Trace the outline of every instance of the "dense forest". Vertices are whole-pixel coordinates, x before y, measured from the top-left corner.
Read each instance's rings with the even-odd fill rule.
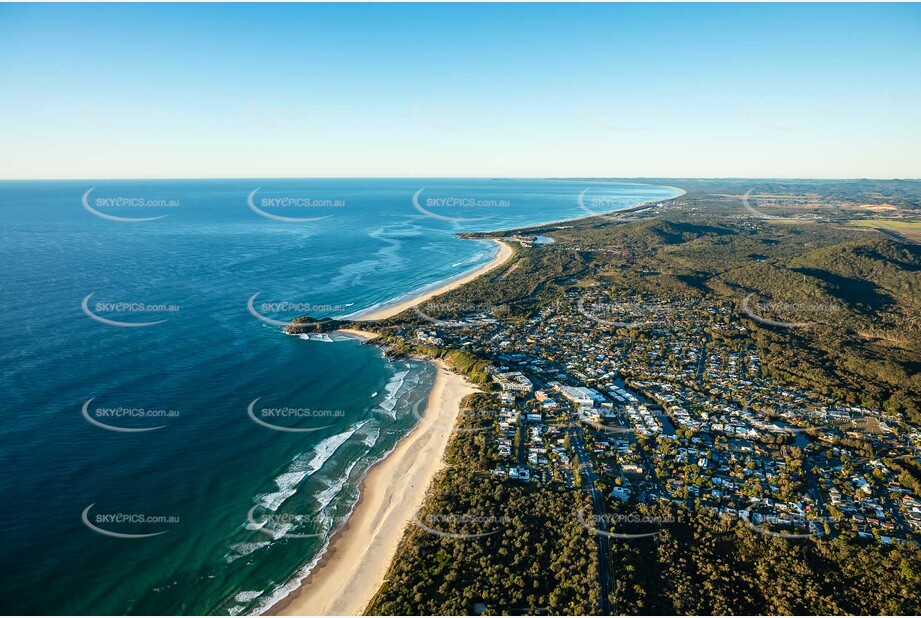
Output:
[[[921,609],[921,548],[907,544],[894,547],[844,536],[832,540],[780,538],[754,533],[737,520],[715,520],[710,516],[677,508],[640,506],[643,512],[672,520],[655,537],[613,543],[612,559],[616,585],[611,601],[619,615],[711,615],[715,614],[782,615],[917,615]]]

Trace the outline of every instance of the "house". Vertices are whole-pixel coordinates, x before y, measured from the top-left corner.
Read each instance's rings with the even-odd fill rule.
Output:
[[[515,479],[519,480],[526,481],[530,480],[530,470],[524,466],[520,468],[510,468],[508,472],[508,477],[511,479]]]
[[[635,464],[623,464],[622,468],[625,474],[641,475],[643,474],[643,470],[642,466]]]

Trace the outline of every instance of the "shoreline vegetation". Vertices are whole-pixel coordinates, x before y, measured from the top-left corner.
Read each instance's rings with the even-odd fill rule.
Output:
[[[428,488],[444,464],[445,451],[463,400],[479,390],[462,375],[452,371],[442,359],[423,358],[435,365],[437,373],[422,419],[397,445],[394,450],[375,464],[361,483],[358,500],[346,523],[334,534],[315,567],[294,590],[266,611],[265,615],[361,615],[381,586],[406,529],[422,506]],[[453,290],[505,264],[517,254],[508,242],[492,238],[500,246],[494,258],[474,271],[407,299],[372,311],[349,322],[335,320],[323,321],[300,319],[285,329],[289,333],[331,330],[367,342],[380,336],[362,327],[397,315],[436,296]]]
[[[421,422],[397,444],[396,448],[373,466],[361,483],[359,499],[345,524],[335,532],[316,565],[300,584],[266,611],[264,615],[363,615],[382,586],[406,530],[422,507],[430,485],[443,467],[448,443],[464,399],[479,390],[467,377],[454,371],[441,358],[418,357],[433,362],[437,369],[436,379]],[[379,333],[366,329],[482,277],[513,260],[518,252],[509,242],[509,234],[526,234],[530,231],[602,216],[614,213],[600,213],[523,228],[461,235],[472,240],[491,240],[500,246],[492,260],[467,274],[447,281],[435,288],[357,316],[350,320],[314,320],[308,317],[295,319],[284,331],[290,334],[333,331],[367,343],[379,337]],[[648,202],[618,212],[638,212],[651,206]],[[667,200],[673,200],[685,195],[685,190],[680,194]],[[507,235],[497,239],[496,234]]]

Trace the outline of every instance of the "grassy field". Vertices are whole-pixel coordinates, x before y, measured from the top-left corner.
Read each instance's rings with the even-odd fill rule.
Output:
[[[882,219],[872,219],[868,220],[852,220],[850,224],[893,232],[913,241],[921,242],[921,222],[915,221],[897,221]]]

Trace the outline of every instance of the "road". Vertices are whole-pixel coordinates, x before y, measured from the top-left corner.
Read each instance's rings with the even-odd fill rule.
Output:
[[[589,493],[593,506],[595,527],[601,530],[608,530],[606,512],[603,494],[595,488],[594,456],[585,446],[584,428],[578,419],[575,410],[569,412],[569,425],[565,428],[570,437],[570,445],[577,455],[580,463],[583,490]],[[611,605],[609,599],[613,584],[613,578],[610,545],[611,539],[601,534],[596,535],[599,567],[600,601],[601,615],[611,615]],[[526,367],[519,366],[515,363],[506,363],[514,369],[521,371],[530,379],[535,389],[547,389],[548,385],[538,377],[530,373]],[[518,457],[523,457],[523,447]]]
[[[594,526],[601,530],[607,530],[606,513],[603,494],[595,488],[596,476],[594,472],[593,454],[586,449],[584,438],[584,429],[575,418],[573,412],[573,422],[568,429],[570,436],[570,444],[579,458],[583,489],[589,493],[592,500],[595,517]],[[611,615],[609,598],[613,583],[610,547],[610,539],[603,535],[597,535],[599,568],[600,592],[600,605],[602,615]]]

